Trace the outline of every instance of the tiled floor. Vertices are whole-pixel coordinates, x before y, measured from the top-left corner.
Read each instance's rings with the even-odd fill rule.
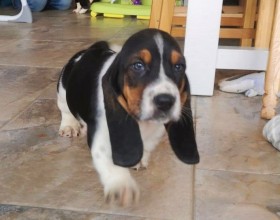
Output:
[[[56,104],[56,83],[59,72],[67,60],[76,52],[99,40],[108,40],[121,43],[133,32],[147,27],[148,22],[129,18],[125,19],[91,18],[87,15],[75,15],[70,12],[46,11],[34,15],[34,24],[10,23],[0,22],[0,201],[0,219],[57,219],[74,220],[83,219],[180,220],[196,219],[201,220],[234,219],[275,220],[280,212],[280,153],[264,140],[261,133],[265,121],[260,119],[261,97],[247,98],[240,94],[226,94],[215,90],[214,97],[193,97],[193,106],[195,115],[197,140],[201,157],[201,163],[195,167],[183,164],[176,159],[165,138],[152,156],[152,160],[148,169],[143,171],[132,171],[141,189],[141,199],[138,205],[128,208],[113,207],[105,204],[102,189],[95,171],[92,166],[91,157],[85,139],[81,138],[71,140],[59,137],[57,133],[60,117]],[[233,74],[229,71],[219,71],[216,77],[223,77]]]

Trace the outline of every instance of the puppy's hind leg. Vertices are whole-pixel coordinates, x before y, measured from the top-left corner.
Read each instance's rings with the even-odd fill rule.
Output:
[[[76,119],[70,111],[66,100],[66,92],[64,88],[60,85],[59,88],[59,90],[57,94],[57,104],[59,109],[60,109],[62,118],[60,127],[59,131],[59,135],[65,137],[76,137],[80,135],[81,131],[81,126],[80,122]]]

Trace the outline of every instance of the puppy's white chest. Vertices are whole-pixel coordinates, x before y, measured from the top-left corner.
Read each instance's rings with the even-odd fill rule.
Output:
[[[163,124],[155,122],[141,121],[140,123],[139,121],[139,126],[143,143],[145,150],[153,150],[154,147],[159,143],[165,132],[165,129]]]

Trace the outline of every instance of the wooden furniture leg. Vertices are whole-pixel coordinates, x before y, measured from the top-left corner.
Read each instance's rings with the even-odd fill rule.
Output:
[[[159,25],[159,29],[165,31],[169,33],[171,32],[172,23],[172,19],[174,14],[175,0],[163,0],[162,3],[161,16],[161,20]]]
[[[257,26],[256,30],[255,47],[260,48],[269,48],[270,41],[271,37],[272,27],[274,17],[274,13],[275,5],[276,0],[261,0],[259,1],[258,18]]]
[[[265,78],[265,93],[263,97],[263,105],[261,113],[261,117],[267,119],[271,119],[274,115],[275,117],[275,108],[277,104],[277,97],[276,95],[278,91],[280,83],[280,0],[278,0],[276,4],[274,21],[271,41],[269,58],[268,62],[268,66]]]
[[[172,22],[173,16],[174,14],[175,0],[153,0],[153,2],[151,12],[151,16],[149,26],[149,28],[157,28],[161,30],[165,31],[169,33],[171,32]]]
[[[256,13],[257,7],[257,0],[247,0],[244,2],[245,6],[244,4],[243,21],[243,28],[249,28],[253,29],[255,24]],[[241,39],[241,46],[246,47],[244,46],[251,47],[252,45],[252,39]]]
[[[149,28],[157,28],[158,30],[160,23],[161,18],[162,4],[163,0],[152,0],[153,2],[152,1],[151,15],[149,23]]]
[[[244,6],[245,4],[245,0],[239,0],[239,5]]]

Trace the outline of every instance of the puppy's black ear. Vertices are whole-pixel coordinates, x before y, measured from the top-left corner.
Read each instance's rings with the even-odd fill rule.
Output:
[[[165,125],[168,135],[171,146],[177,157],[183,162],[189,164],[195,164],[199,162],[199,155],[195,138],[191,106],[189,86],[187,78],[185,77],[184,81],[181,88],[181,100],[184,101],[182,110],[181,115],[179,120],[175,122],[170,122]]]
[[[142,157],[143,153],[143,145],[141,136],[139,126],[137,122],[133,117],[129,115],[125,109],[120,103],[124,101],[121,95],[120,88],[118,82],[118,57],[117,57],[103,78],[102,83],[104,95],[104,99],[107,121],[109,132],[112,150],[112,156],[114,164],[125,167],[131,167],[139,163]]]

